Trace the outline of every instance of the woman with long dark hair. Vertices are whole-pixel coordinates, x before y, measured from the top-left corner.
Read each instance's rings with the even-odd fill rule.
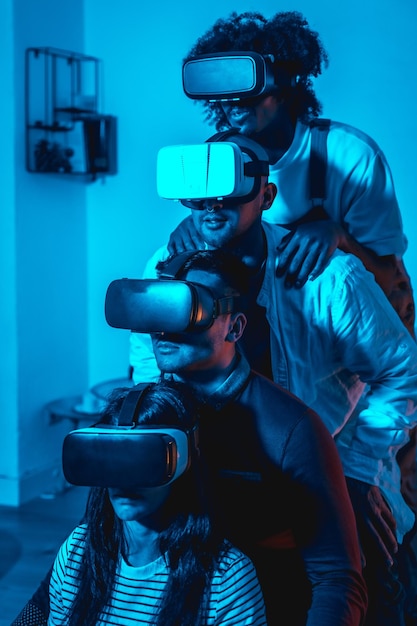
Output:
[[[202,462],[196,445],[191,454],[191,465],[179,478],[167,485],[126,490],[118,487],[91,487],[83,523],[75,529],[62,546],[55,561],[50,584],[50,625],[93,626],[100,624],[152,624],[158,626],[205,626],[221,624],[237,624],[266,625],[262,595],[252,562],[242,553],[221,537],[211,515]],[[142,396],[137,425],[168,425],[184,428],[191,428],[197,421],[196,405],[189,386],[171,381],[164,381],[149,386]],[[130,390],[114,391],[100,421],[117,425],[123,401]]]

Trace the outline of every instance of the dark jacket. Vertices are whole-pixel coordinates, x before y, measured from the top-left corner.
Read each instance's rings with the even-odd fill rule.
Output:
[[[226,536],[253,559],[264,591],[269,625],[352,626],[361,624],[366,610],[366,593],[362,573],[355,519],[348,494],[340,460],[334,441],[319,417],[303,403],[281,387],[249,369],[247,362],[242,357],[236,368],[215,394],[205,399],[200,428],[200,447],[212,474],[213,493]],[[307,619],[305,613],[311,602]]]

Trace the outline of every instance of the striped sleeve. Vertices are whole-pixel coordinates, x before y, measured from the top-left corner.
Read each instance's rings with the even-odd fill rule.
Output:
[[[211,587],[207,619],[206,623],[214,626],[223,625],[231,626],[236,625],[266,626],[265,608],[261,589],[254,566],[251,560],[239,550],[229,544],[228,549],[219,564],[214,574]]]
[[[72,602],[77,589],[76,580],[76,576],[82,556],[85,532],[85,527],[77,527],[62,545],[58,552],[55,560],[51,577],[49,590],[50,600],[50,613],[48,626],[57,626],[65,623],[68,609]]]
[[[204,620],[205,626],[246,626],[266,626],[263,597],[252,561],[228,543],[227,548],[221,558],[214,573],[209,593],[209,601]],[[97,626],[115,625],[120,626],[143,626],[155,623],[155,615],[169,575],[165,559],[162,555],[157,560],[142,567],[132,567],[122,560],[116,576],[110,604],[105,608]],[[55,560],[50,585],[50,613],[48,626],[64,626],[68,612],[77,591],[77,574],[83,555],[85,527],[77,527],[61,547]]]

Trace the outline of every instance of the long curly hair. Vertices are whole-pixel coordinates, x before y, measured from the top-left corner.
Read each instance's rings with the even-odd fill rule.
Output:
[[[231,13],[227,19],[218,19],[210,29],[198,39],[183,61],[185,62],[198,55],[217,52],[248,51],[257,52],[263,55],[274,55],[274,70],[277,76],[282,72],[293,77],[290,85],[280,88],[280,95],[286,103],[291,116],[294,121],[298,119],[308,120],[319,115],[323,107],[315,95],[311,77],[317,77],[328,64],[328,55],[317,32],[312,30],[304,16],[298,11],[278,12],[272,18],[268,19],[258,12]],[[206,120],[220,131],[226,129],[229,125],[220,103],[204,101],[203,105],[206,113]]]
[[[173,482],[170,494],[164,508],[166,527],[159,536],[159,551],[168,557],[170,573],[155,622],[156,626],[198,626],[201,622],[213,569],[224,548],[224,543],[219,535],[212,516],[208,491],[205,487],[206,482],[205,469],[196,449],[189,470]],[[126,552],[126,542],[123,523],[115,514],[106,488],[95,487],[90,490],[83,522],[87,526],[84,540],[82,564],[78,573],[78,591],[71,609],[68,626],[95,626],[105,606],[109,602],[119,561]],[[144,396],[140,407],[139,424],[159,424],[189,427],[195,424],[198,418],[193,393],[187,385],[170,380],[164,380],[151,386]],[[113,392],[100,420],[116,425],[123,401],[130,389],[118,389]]]

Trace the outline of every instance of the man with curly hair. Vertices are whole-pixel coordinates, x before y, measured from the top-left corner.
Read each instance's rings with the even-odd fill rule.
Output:
[[[277,12],[269,19],[258,12],[231,13],[227,18],[218,19],[195,43],[184,59],[184,68],[202,55],[248,51],[260,54],[270,66],[273,79],[258,97],[227,100],[221,92],[206,99],[188,92],[184,82],[185,93],[202,104],[208,122],[219,131],[233,127],[254,139],[267,150],[270,161],[270,180],[277,185],[278,194],[271,209],[262,216],[265,221],[285,226],[289,231],[278,247],[277,273],[289,288],[299,288],[322,271],[336,248],[356,255],[373,275],[409,332],[415,339],[415,307],[412,287],[403,259],[407,244],[391,172],[384,154],[373,139],[357,128],[330,119],[324,126],[319,117],[323,109],[314,91],[312,79],[320,75],[328,65],[328,56],[318,33],[312,29],[301,12]],[[417,512],[416,450],[417,430],[412,430],[409,443],[399,454],[403,495],[413,510]],[[410,546],[410,558],[403,559],[404,575],[409,578],[410,625],[417,625],[416,562],[416,529],[405,538],[403,554],[407,554],[406,546]],[[186,218],[171,235],[169,243],[170,253],[201,246],[201,239],[190,218]],[[310,169],[313,133],[320,135],[325,148],[327,168]],[[325,177],[322,190],[311,189],[310,176],[320,179],[319,172]]]
[[[310,278],[321,272],[336,248],[356,255],[373,274],[410,332],[414,336],[415,311],[411,285],[402,259],[407,244],[390,169],[383,153],[375,141],[363,132],[344,123],[330,121],[327,137],[327,162],[324,196],[309,198],[310,151],[313,129],[323,108],[313,89],[312,77],[317,77],[328,64],[328,56],[317,32],[311,29],[301,12],[279,12],[267,20],[260,12],[233,13],[226,19],[219,19],[196,42],[184,59],[184,68],[200,57],[242,51],[258,52],[270,68],[272,79],[259,96],[250,98],[233,95],[229,101],[221,92],[215,93],[215,84],[209,99],[204,100],[202,95],[185,89],[187,95],[202,103],[208,123],[220,131],[233,127],[260,143],[267,150],[270,161],[270,180],[277,185],[278,195],[264,220],[283,225],[289,229],[288,235],[279,247],[278,273],[285,277],[287,286],[299,288]],[[169,247],[171,252],[178,252],[200,239],[188,218],[179,233],[172,233]],[[203,75],[200,87],[205,88]]]

